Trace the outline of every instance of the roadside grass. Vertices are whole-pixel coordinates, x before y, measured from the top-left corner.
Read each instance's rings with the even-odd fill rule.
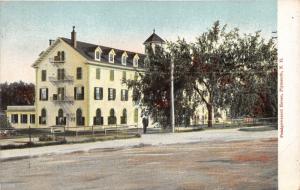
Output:
[[[175,130],[177,134],[178,133],[184,133],[189,132],[202,131],[205,129],[203,128],[194,128],[190,129],[182,129],[178,130],[178,129]]]
[[[253,128],[248,127],[240,128],[239,131],[247,131],[245,132],[249,131],[251,132],[258,131],[256,132],[264,131],[277,130],[277,128],[273,126],[264,126],[260,127],[251,127]]]
[[[14,144],[0,145],[0,150],[15,149],[32,148],[37,147],[50,146],[54,145],[71,144],[87,143],[89,142],[106,141],[123,139],[139,138],[142,136],[139,134],[125,134],[119,133],[117,134],[113,134],[105,136],[94,136],[92,137],[91,135],[85,136],[77,136],[79,137],[74,140],[71,140],[69,141],[60,136],[58,141],[47,141],[31,142],[27,142],[23,144]]]
[[[203,131],[209,130],[232,129],[237,129],[240,131],[262,131],[277,130],[277,125],[265,125],[265,126],[261,124],[222,124],[215,124],[211,127],[203,126],[198,126],[187,128],[183,128],[179,129],[177,128],[175,129],[176,133],[188,132]]]

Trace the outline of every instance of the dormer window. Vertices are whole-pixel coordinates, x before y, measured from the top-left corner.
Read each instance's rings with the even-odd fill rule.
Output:
[[[102,52],[100,48],[98,47],[95,51],[95,60],[100,61],[101,61],[101,54]]]
[[[133,59],[133,65],[134,67],[138,67],[138,62],[139,58],[138,55],[135,55]]]
[[[100,52],[98,50],[96,53],[96,58],[94,59],[99,60],[100,58]]]
[[[109,54],[109,62],[113,63],[114,62],[114,58],[113,54]]]
[[[138,67],[138,58],[135,58],[134,61],[134,66],[137,67]]]
[[[109,61],[110,63],[114,63],[114,58],[115,54],[114,50],[111,50],[109,53]]]
[[[127,60],[127,56],[128,57],[126,52],[125,51],[122,55],[122,60],[121,58],[122,65],[126,65]]]

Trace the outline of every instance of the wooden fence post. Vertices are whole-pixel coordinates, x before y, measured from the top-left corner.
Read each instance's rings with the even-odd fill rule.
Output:
[[[29,124],[29,134],[28,132],[29,136],[29,141],[31,145],[31,126]]]
[[[94,125],[92,125],[92,137],[94,137]]]

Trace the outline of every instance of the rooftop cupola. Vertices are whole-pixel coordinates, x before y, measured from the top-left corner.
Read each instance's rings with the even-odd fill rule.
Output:
[[[151,46],[153,49],[154,51],[155,49],[155,47],[156,45],[161,46],[166,43],[165,42],[160,36],[159,36],[155,33],[155,29],[154,29],[152,34],[147,39],[143,44],[145,45],[145,51],[147,48],[147,46]]]
[[[75,26],[73,26],[73,29],[71,33],[71,43],[74,48],[78,47],[77,46],[76,35],[75,29]]]

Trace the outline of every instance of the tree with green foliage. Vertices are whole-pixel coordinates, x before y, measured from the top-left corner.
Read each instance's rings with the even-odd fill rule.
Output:
[[[272,39],[266,42],[261,36],[259,31],[254,34],[245,34],[241,36],[236,28],[230,31],[226,30],[226,25],[221,27],[218,21],[209,30],[201,35],[192,46],[193,65],[190,71],[192,78],[191,82],[195,91],[206,106],[208,111],[208,127],[212,126],[212,118],[213,110],[224,109],[229,109],[232,116],[255,115],[255,108],[263,106],[261,105],[263,98],[268,96],[271,106],[275,105],[273,93],[277,86],[273,83],[271,87],[266,84],[268,77],[272,76],[276,72],[277,50]],[[273,107],[274,110],[278,109]]]
[[[153,119],[154,122],[158,122],[164,129],[168,126],[170,122],[170,70],[171,54],[174,48],[178,48],[177,44],[175,43],[168,42],[167,48],[163,48],[160,46],[155,46],[155,51],[150,47],[147,48],[147,57],[145,61],[145,69],[143,72],[139,72],[140,80],[127,80],[126,83],[128,85],[129,89],[133,89],[133,93],[137,101],[142,107],[142,113],[145,115],[150,115]],[[184,65],[188,62],[184,57],[181,61],[177,60],[178,62],[175,66],[175,76],[179,76],[174,78],[174,86],[175,102],[176,112],[175,113],[177,124],[185,124],[185,125],[189,123],[189,119],[195,108],[192,104],[191,106],[188,98],[184,97],[184,90],[182,81],[181,77],[183,76],[178,73],[184,68]],[[189,60],[189,45],[185,42],[183,40],[180,46],[184,47],[183,51],[187,53],[187,57]]]
[[[230,114],[234,117],[248,115],[256,116],[261,115],[275,115],[277,108],[277,95],[275,92],[277,87],[276,83],[277,77],[276,73],[277,49],[272,39],[266,41],[261,37],[260,33],[240,35],[239,30],[235,29],[228,31],[226,25],[221,27],[217,20],[209,30],[198,37],[194,43],[188,43],[183,39],[179,39],[175,42],[168,42],[164,49],[157,45],[154,50],[150,47],[147,50],[147,57],[145,63],[145,71],[140,73],[141,80],[130,80],[126,81],[128,87],[133,89],[138,98],[137,99],[147,113],[151,115],[154,120],[159,122],[166,126],[170,123],[170,69],[171,61],[174,61],[174,83],[175,105],[175,116],[178,121],[185,120],[183,116],[188,118],[193,115],[196,108],[200,104],[205,105],[208,112],[208,126],[212,127],[213,113],[219,110],[230,110]]]
[[[8,105],[32,105],[34,104],[35,92],[35,88],[34,84],[30,83],[25,83],[21,81],[17,82],[16,82],[8,84],[7,82],[5,83],[0,84],[0,110],[6,110]]]

